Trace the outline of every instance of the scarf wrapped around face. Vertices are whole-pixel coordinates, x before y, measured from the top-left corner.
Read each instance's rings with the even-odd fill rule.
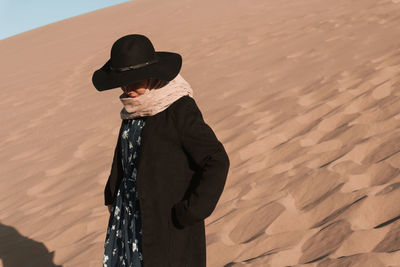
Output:
[[[120,99],[124,106],[120,113],[122,119],[129,119],[146,116],[151,116],[156,114],[168,108],[171,104],[184,95],[188,95],[193,98],[193,90],[186,80],[184,80],[179,73],[175,78],[167,83],[161,81],[154,84],[149,85],[144,94],[134,98],[128,97],[124,97],[124,94],[120,95]],[[161,83],[162,87],[158,88]]]

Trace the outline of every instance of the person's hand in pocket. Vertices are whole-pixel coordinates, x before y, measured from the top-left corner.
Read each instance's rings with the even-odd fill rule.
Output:
[[[175,212],[174,213],[174,208],[171,208],[171,212],[170,214],[172,222],[174,227],[178,229],[182,229],[185,227],[183,226],[178,222]]]

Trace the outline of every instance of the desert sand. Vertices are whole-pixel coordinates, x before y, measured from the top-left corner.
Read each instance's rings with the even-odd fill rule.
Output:
[[[120,122],[120,90],[97,92],[91,82],[92,73],[108,59],[112,43],[125,34],[138,33],[148,36],[157,51],[172,51],[180,53],[184,59],[181,74],[194,88],[194,96],[206,121],[214,130],[229,154],[231,165],[225,189],[213,214],[206,219],[207,266],[275,266],[354,266],[361,267],[400,266],[400,31],[400,0],[320,1],[313,0],[297,1],[280,0],[222,1],[134,0],[38,28],[0,41],[0,125],[0,215],[1,229],[0,256],[3,267],[34,266],[94,267],[102,264],[106,230],[109,214],[103,203],[103,190],[108,177]]]

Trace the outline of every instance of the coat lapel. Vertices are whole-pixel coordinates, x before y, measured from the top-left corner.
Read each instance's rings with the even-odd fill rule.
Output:
[[[146,118],[145,122],[145,126],[143,128],[141,135],[141,141],[138,161],[137,174],[136,180],[138,193],[139,198],[141,199],[145,194],[142,189],[143,188],[142,186],[141,177],[145,175],[143,172],[145,171],[147,166],[146,165],[150,162],[146,161],[146,157],[149,152],[148,146],[151,146],[151,141],[153,133],[152,127],[155,122],[156,115],[152,116],[150,116]]]

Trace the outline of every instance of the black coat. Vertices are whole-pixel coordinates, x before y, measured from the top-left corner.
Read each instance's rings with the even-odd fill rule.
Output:
[[[223,145],[217,138],[212,129],[204,122],[202,114],[193,98],[187,96],[183,96],[170,105],[166,110],[145,118],[145,125],[142,131],[136,181],[142,219],[142,251],[144,267],[206,267],[206,240],[204,219],[211,215],[223,191],[228,173],[230,162]],[[122,169],[120,144],[121,125],[110,174],[104,191],[105,205],[111,205],[115,199],[123,173]]]

